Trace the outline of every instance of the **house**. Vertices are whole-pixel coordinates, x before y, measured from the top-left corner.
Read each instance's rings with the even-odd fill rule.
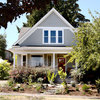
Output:
[[[7,60],[12,63],[13,61],[13,55],[11,51],[7,50],[5,50],[5,60]]]
[[[64,59],[64,55],[66,55],[72,51],[73,50],[72,45],[74,45],[76,44],[72,42],[74,39],[74,28],[59,12],[55,9],[53,8],[41,19],[31,28],[27,27],[22,28],[18,39],[14,44],[10,50],[14,55],[14,61],[13,65],[15,68],[15,55],[17,55],[17,66],[35,67],[39,67],[44,66],[51,67],[55,69],[57,69],[60,67],[62,67],[64,71],[66,70],[70,70],[71,67],[72,69],[72,63],[66,65],[66,68],[64,65],[68,60],[69,57],[65,58]]]

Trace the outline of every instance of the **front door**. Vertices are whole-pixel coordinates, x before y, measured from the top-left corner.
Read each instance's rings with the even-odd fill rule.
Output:
[[[58,58],[58,69],[61,67],[65,73],[65,58]]]

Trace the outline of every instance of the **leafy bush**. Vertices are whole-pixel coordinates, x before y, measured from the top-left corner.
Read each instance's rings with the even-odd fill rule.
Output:
[[[100,93],[100,79],[96,80],[96,85],[98,93]]]
[[[82,87],[82,90],[86,92],[88,92],[90,88],[91,87],[86,84],[85,83]]]
[[[75,87],[76,85],[76,84],[73,80],[71,83],[72,87]]]
[[[9,76],[10,64],[10,62],[9,64],[6,60],[0,63],[0,79],[5,79]]]
[[[58,76],[59,74],[61,81],[62,79],[62,85],[65,86],[67,85],[66,80],[67,75],[66,72],[64,72],[62,68],[59,68],[58,72]]]
[[[57,74],[52,73],[54,72],[48,71],[47,73],[47,77],[50,84],[55,84],[53,83],[57,75]]]
[[[80,88],[76,87],[76,91],[79,91],[79,89]]]
[[[9,79],[8,84],[8,86],[13,87],[15,83],[13,80],[14,79]]]
[[[80,70],[82,69],[72,69],[71,71],[71,75],[74,80],[74,81],[79,82],[82,77],[83,77],[84,73],[85,72]]]
[[[19,88],[20,91],[24,91],[24,88],[22,87]]]
[[[43,88],[44,87],[40,84],[37,84],[36,87],[37,92],[41,92]]]
[[[39,77],[41,78],[38,78],[38,82],[41,83],[43,82],[43,78]]]
[[[61,84],[63,85],[64,89],[64,93],[69,93],[69,92],[66,80],[67,75],[66,72],[64,72],[62,68],[59,68],[58,72],[58,76],[59,74],[61,81],[62,79],[62,83]]]
[[[19,68],[19,67],[15,69],[10,72],[10,77],[16,82],[21,83],[25,83],[32,82],[30,83],[35,82],[36,82],[38,78],[41,78],[39,77],[43,78],[43,82],[46,83],[44,82],[48,82],[47,79],[47,71],[49,70],[53,70],[46,67],[34,68],[29,68],[23,67]]]

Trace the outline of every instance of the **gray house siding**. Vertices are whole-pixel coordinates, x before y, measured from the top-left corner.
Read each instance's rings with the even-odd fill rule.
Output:
[[[74,35],[69,29],[65,29],[64,32],[64,44],[43,44],[43,36],[42,29],[37,29],[34,33],[27,38],[22,44],[19,45],[24,46],[72,46],[73,45],[72,41],[74,40],[73,37],[74,39]]]
[[[72,34],[72,31],[68,29],[65,29],[64,32],[64,45],[66,46],[70,46],[75,45],[75,42],[73,43],[75,36],[73,32]]]
[[[33,33],[21,44],[19,45],[24,46],[26,46],[31,45],[29,46],[34,45],[41,45],[42,43],[42,29],[38,29]]]
[[[42,22],[39,26],[40,27],[70,27],[64,23],[55,13],[53,13],[45,19],[46,20]]]

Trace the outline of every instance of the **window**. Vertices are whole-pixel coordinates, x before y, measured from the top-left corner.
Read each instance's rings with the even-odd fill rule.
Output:
[[[44,32],[44,43],[48,43],[48,30],[47,30],[45,31]]]
[[[64,35],[63,37],[63,31],[58,29],[55,30],[54,28],[54,30],[50,29],[46,29],[48,30],[44,30],[44,37],[43,35],[44,39],[43,41],[45,41],[42,43],[51,44],[62,44],[64,40],[63,41],[64,37],[63,39]]]
[[[43,66],[43,57],[39,55],[32,55],[31,58],[31,66],[34,67],[39,67]]]
[[[51,39],[51,43],[56,43],[56,31],[52,31],[50,33],[51,38],[50,41]]]
[[[58,43],[62,43],[62,31],[58,31]]]

